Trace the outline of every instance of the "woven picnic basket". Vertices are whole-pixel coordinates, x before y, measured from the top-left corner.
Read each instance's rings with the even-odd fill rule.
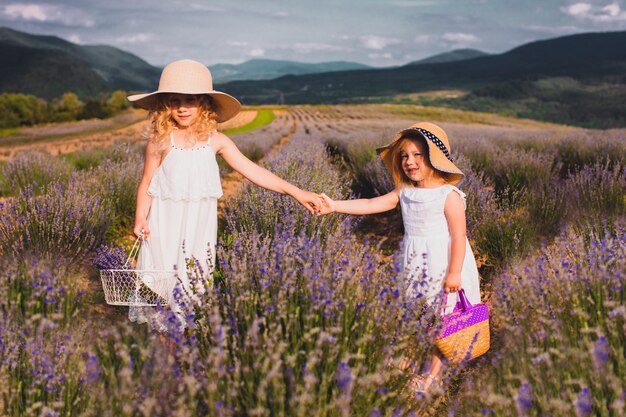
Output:
[[[143,231],[135,242],[124,265],[119,269],[111,269],[99,270],[106,303],[112,305],[135,306],[146,306],[167,305],[170,301],[172,291],[177,280],[177,271],[133,269],[132,265],[136,262],[142,239]]]
[[[435,340],[436,345],[444,356],[453,363],[458,363],[465,360],[470,360],[482,355],[488,351],[490,346],[489,313],[487,304],[480,304],[472,305],[467,298],[463,289],[459,290],[459,301],[451,314],[442,317],[442,324],[438,334]],[[443,299],[442,306],[445,306],[447,302],[447,293]]]

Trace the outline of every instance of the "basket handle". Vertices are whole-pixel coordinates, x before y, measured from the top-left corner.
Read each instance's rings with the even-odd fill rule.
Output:
[[[459,299],[456,304],[454,308],[453,312],[460,311],[465,311],[471,308],[472,305],[467,298],[463,288],[462,288],[457,292]],[[444,292],[440,308],[440,316],[444,316],[445,309],[447,305],[448,293]]]
[[[127,269],[130,265],[131,260],[136,258],[139,252],[140,247],[140,243],[143,237],[144,233],[143,228],[135,241],[129,253],[129,255],[127,259],[122,268]]]

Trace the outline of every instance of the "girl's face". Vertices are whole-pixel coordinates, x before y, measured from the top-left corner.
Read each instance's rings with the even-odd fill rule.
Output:
[[[180,94],[177,93],[173,94],[169,94],[167,100],[167,105],[169,109],[169,113],[172,118],[177,124],[180,129],[185,129],[192,125],[199,113],[199,105],[197,96],[188,94]]]
[[[402,170],[409,179],[421,185],[434,178],[434,170],[427,159],[427,152],[426,145],[422,141],[414,140],[408,140],[402,148],[400,153]]]

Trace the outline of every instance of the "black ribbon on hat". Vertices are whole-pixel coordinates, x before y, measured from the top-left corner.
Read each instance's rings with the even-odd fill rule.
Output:
[[[422,128],[417,127],[415,128],[410,128],[411,130],[415,130],[419,132],[426,138],[429,140],[439,148],[450,162],[454,162],[445,144],[434,134],[427,130]]]

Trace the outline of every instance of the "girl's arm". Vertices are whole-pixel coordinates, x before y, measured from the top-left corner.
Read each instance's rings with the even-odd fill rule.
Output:
[[[223,157],[226,162],[234,169],[255,184],[269,190],[289,195],[295,199],[313,214],[322,204],[321,198],[317,194],[303,190],[288,182],[253,162],[240,152],[240,151],[231,139],[222,133],[218,133],[212,137],[211,144],[216,153]]]
[[[339,200],[333,200],[324,194],[320,194],[325,202],[318,214],[326,214],[334,212],[357,215],[361,215],[378,213],[388,211],[396,207],[399,202],[399,189],[396,189],[384,195],[369,199]]]
[[[451,240],[450,256],[447,273],[444,282],[444,292],[454,292],[461,289],[461,275],[462,267],[464,262],[466,246],[466,228],[465,205],[461,196],[456,192],[452,191],[447,196],[444,208],[444,213],[446,217]]]
[[[143,175],[138,187],[137,196],[137,200],[135,218],[135,223],[133,231],[136,236],[139,236],[142,230],[144,231],[143,240],[147,239],[150,235],[150,231],[147,224],[147,217],[151,204],[152,198],[148,193],[148,189],[152,178],[159,166],[161,161],[161,152],[159,152],[157,144],[150,140],[147,145],[145,154]]]

